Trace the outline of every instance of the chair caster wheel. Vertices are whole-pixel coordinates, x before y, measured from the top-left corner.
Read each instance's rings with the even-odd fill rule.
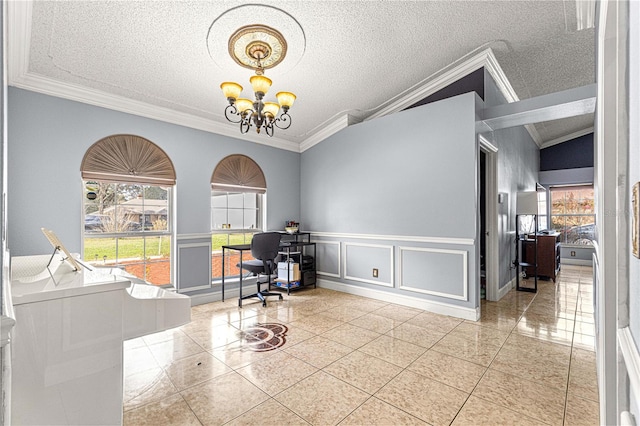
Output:
[[[268,306],[267,305],[266,302],[263,302],[262,305],[264,307]]]
[[[283,300],[283,296],[281,295],[279,295],[279,300]]]

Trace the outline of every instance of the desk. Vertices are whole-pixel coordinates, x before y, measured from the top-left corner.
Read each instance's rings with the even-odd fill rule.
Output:
[[[278,232],[283,236],[282,243],[288,242],[295,243],[301,242],[305,242],[305,236],[306,238],[306,242],[309,243],[311,242],[310,238],[311,232],[299,232],[291,233],[283,231]]]
[[[316,284],[315,269],[316,243],[308,242],[283,242],[280,246],[281,251],[278,253],[290,257],[295,254],[291,252],[291,248],[300,248],[299,260],[302,277],[302,285],[308,285],[313,284],[315,289]],[[251,251],[251,244],[239,244],[237,245],[222,245],[222,301],[225,301],[225,256],[226,250],[234,250],[240,252],[240,262],[242,264],[244,252]],[[310,267],[306,268],[303,261],[303,248],[310,245],[313,249],[313,263]],[[241,268],[239,275],[239,306],[242,307],[242,292],[243,276]],[[290,288],[287,288],[287,294],[290,294]],[[271,289],[271,283],[268,283],[268,288]]]

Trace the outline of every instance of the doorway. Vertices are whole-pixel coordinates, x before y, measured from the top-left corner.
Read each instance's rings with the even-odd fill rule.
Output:
[[[498,249],[498,217],[497,206],[498,202],[497,181],[497,161],[498,149],[487,139],[479,134],[478,163],[478,237],[476,246],[479,254],[478,270],[480,298],[492,301],[498,301],[499,260]]]
[[[480,299],[486,299],[486,259],[487,261],[486,249],[487,234],[486,223],[486,153],[480,149],[479,158],[479,169],[480,173],[479,180],[479,196],[478,200],[479,204],[480,226],[480,277]]]

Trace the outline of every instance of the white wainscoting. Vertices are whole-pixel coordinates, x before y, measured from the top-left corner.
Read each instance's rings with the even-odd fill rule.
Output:
[[[623,360],[628,374],[630,386],[636,398],[635,405],[640,408],[640,353],[629,328],[630,327],[625,327],[617,330],[617,335],[619,346],[623,356]]]
[[[400,289],[408,291],[432,295],[451,299],[468,301],[468,284],[469,280],[468,273],[468,251],[464,250],[457,250],[433,248],[413,247],[408,247],[399,247],[399,273]],[[407,282],[412,278],[408,278],[407,262],[405,262],[405,255],[408,253],[419,254],[422,258],[423,262],[412,262],[411,268],[419,268],[422,277],[419,282],[426,283],[435,280],[448,280],[457,281],[459,276],[461,280],[459,288],[460,292],[447,292],[416,286],[417,282]],[[445,263],[442,263],[443,256],[453,256],[457,258],[457,272]],[[435,270],[438,264],[442,266],[442,270]],[[424,265],[430,265],[428,270],[424,268]]]
[[[480,308],[472,308],[457,306],[402,294],[381,290],[363,287],[355,285],[347,284],[325,279],[318,279],[318,287],[325,288],[359,296],[366,297],[382,301],[423,310],[443,315],[446,315],[472,321],[476,321],[480,319]]]
[[[317,259],[316,260],[316,274],[330,277],[341,278],[340,271],[342,270],[342,266],[341,243],[338,241],[325,241],[313,240],[312,242],[316,243],[317,254],[315,255],[319,257],[321,250],[318,250],[318,247],[323,244],[327,246],[327,248],[330,246],[335,246],[336,252],[335,256],[337,268],[335,271],[323,271],[318,268]],[[325,250],[323,255],[327,255],[327,251]]]
[[[343,242],[344,248],[343,255],[344,263],[344,279],[388,287],[394,287],[394,282],[393,277],[395,276],[394,267],[394,246],[390,245],[383,245],[359,243]],[[387,281],[371,279],[361,276],[352,275],[349,271],[349,247],[358,247],[368,249],[375,249],[372,251],[386,251],[388,254],[388,258],[387,263],[389,267],[389,280]]]
[[[211,239],[209,237],[206,242],[183,243],[178,242],[177,247],[177,276],[176,289],[180,293],[212,288],[212,280]],[[197,260],[193,259],[197,256]],[[188,261],[186,256],[189,256]]]
[[[592,260],[584,259],[561,258],[560,263],[561,266],[562,264],[569,265],[588,266],[592,266],[593,263]]]

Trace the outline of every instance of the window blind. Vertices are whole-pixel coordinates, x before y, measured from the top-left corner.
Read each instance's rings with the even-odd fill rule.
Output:
[[[81,172],[83,180],[93,180],[111,182],[149,184],[159,186],[172,186],[176,184],[176,176],[174,167],[170,159],[164,151],[152,142],[139,136],[127,134],[119,134],[104,138],[95,143],[87,150],[81,164]]]
[[[214,170],[211,179],[211,185],[213,190],[227,192],[247,192],[263,194],[266,192],[266,182],[265,177],[261,169],[255,161],[245,155],[239,154],[235,154],[223,158],[218,164]]]

